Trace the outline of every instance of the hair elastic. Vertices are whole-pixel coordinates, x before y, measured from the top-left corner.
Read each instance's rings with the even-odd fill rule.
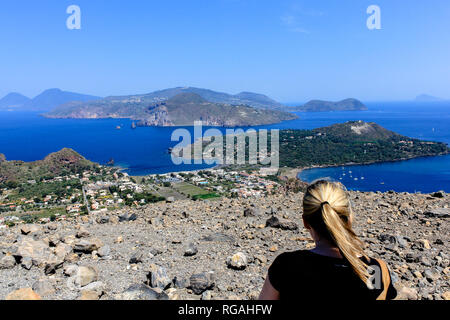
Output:
[[[328,201],[325,201],[321,203],[320,206],[322,209],[324,205],[327,204],[329,205]]]

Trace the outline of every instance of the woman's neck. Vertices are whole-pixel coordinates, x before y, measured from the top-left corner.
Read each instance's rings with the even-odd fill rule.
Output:
[[[310,250],[312,251],[311,252],[321,255],[338,258],[342,258],[339,248],[334,246],[327,242],[321,241],[319,241],[315,243],[315,248]]]

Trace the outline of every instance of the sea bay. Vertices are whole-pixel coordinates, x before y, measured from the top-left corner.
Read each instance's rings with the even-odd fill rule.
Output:
[[[50,153],[66,147],[72,148],[90,160],[104,164],[112,158],[131,175],[140,175],[178,171],[192,170],[209,167],[209,165],[174,165],[167,150],[178,143],[170,140],[174,127],[145,127],[131,128],[132,121],[127,119],[47,119],[42,117],[37,113],[13,112],[0,112],[0,153],[4,153],[9,160],[31,161],[41,159]],[[298,113],[299,119],[257,128],[278,129],[310,129],[352,120],[373,121],[388,129],[404,135],[416,138],[450,143],[450,103],[377,102],[367,103],[369,111],[346,112]],[[450,192],[450,156],[417,159],[392,163],[386,163],[354,167],[353,169],[339,167],[304,170],[300,177],[308,182],[321,177],[327,177],[344,182],[349,189],[380,191],[384,190],[429,192],[439,190]],[[342,176],[342,170],[355,170],[355,176]],[[191,132],[193,137],[193,128],[187,128]]]

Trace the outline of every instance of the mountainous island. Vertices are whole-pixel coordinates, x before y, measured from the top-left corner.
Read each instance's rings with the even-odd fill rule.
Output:
[[[302,112],[318,112],[341,111],[362,111],[367,110],[367,107],[360,101],[356,99],[351,98],[336,102],[318,100],[312,100],[301,106],[291,108],[294,110]]]
[[[450,153],[450,148],[444,143],[438,142],[424,141],[407,137],[388,130],[373,122],[352,121],[312,130],[279,130],[279,151],[280,167],[286,167],[295,168],[317,166],[329,166],[349,164],[364,164],[378,162],[402,160],[425,156],[434,156]],[[182,155],[180,149],[174,149],[174,155]],[[203,150],[210,144],[203,142]],[[226,144],[222,153],[226,155]],[[270,142],[270,131],[268,139]],[[248,151],[248,140],[246,147]]]
[[[7,161],[6,157],[2,154],[0,154],[0,183],[10,182],[23,183],[29,180],[39,181],[41,179],[47,179],[62,175],[79,173],[85,170],[94,170],[98,165],[86,159],[72,149],[65,148],[57,152],[51,153],[42,160],[32,162],[16,161]]]
[[[248,103],[253,94],[240,94],[246,98],[242,100],[235,98],[231,101],[230,95],[215,93],[209,90],[190,88],[176,88],[146,95],[119,97],[110,97],[103,99],[84,103],[78,102],[72,102],[58,107],[44,116],[50,118],[128,118],[138,121],[139,126],[192,126],[194,121],[202,120],[204,125],[213,126],[222,126],[227,127],[260,125],[278,123],[282,121],[296,119],[297,115],[287,112],[253,107],[248,104],[233,104],[227,102]],[[258,94],[255,99],[260,102],[251,103],[256,106],[264,99]],[[216,102],[208,100],[204,96],[216,101],[229,101],[225,102]]]
[[[430,95],[426,94],[422,94],[418,96],[415,99],[416,102],[437,102],[444,101],[444,99]]]
[[[65,91],[58,89],[48,89],[32,99],[29,98],[19,93],[11,93],[0,99],[0,110],[25,111],[49,111],[58,106],[73,101],[78,101],[82,102],[100,99],[100,97]]]

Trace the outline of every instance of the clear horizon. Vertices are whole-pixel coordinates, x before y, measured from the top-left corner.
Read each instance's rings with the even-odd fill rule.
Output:
[[[18,92],[31,98],[50,88],[99,96],[141,94],[172,87],[192,86],[233,94],[243,91],[261,93],[283,103],[305,102],[314,99],[338,101],[350,97],[366,102],[387,101],[411,101],[421,93],[449,100],[448,88],[450,76],[450,44],[448,33],[450,29],[450,2],[443,0],[433,1],[433,6],[426,3],[401,0],[357,1],[281,1],[266,3],[259,1],[216,0],[205,3],[197,1],[150,1],[142,3],[126,3],[122,1],[53,0],[41,1],[19,0],[2,4],[0,15],[1,66],[0,87],[0,98],[11,92]],[[74,4],[81,8],[81,30],[70,30],[66,27],[67,7]],[[368,6],[377,4],[381,10],[381,30],[369,30],[366,25]]]

